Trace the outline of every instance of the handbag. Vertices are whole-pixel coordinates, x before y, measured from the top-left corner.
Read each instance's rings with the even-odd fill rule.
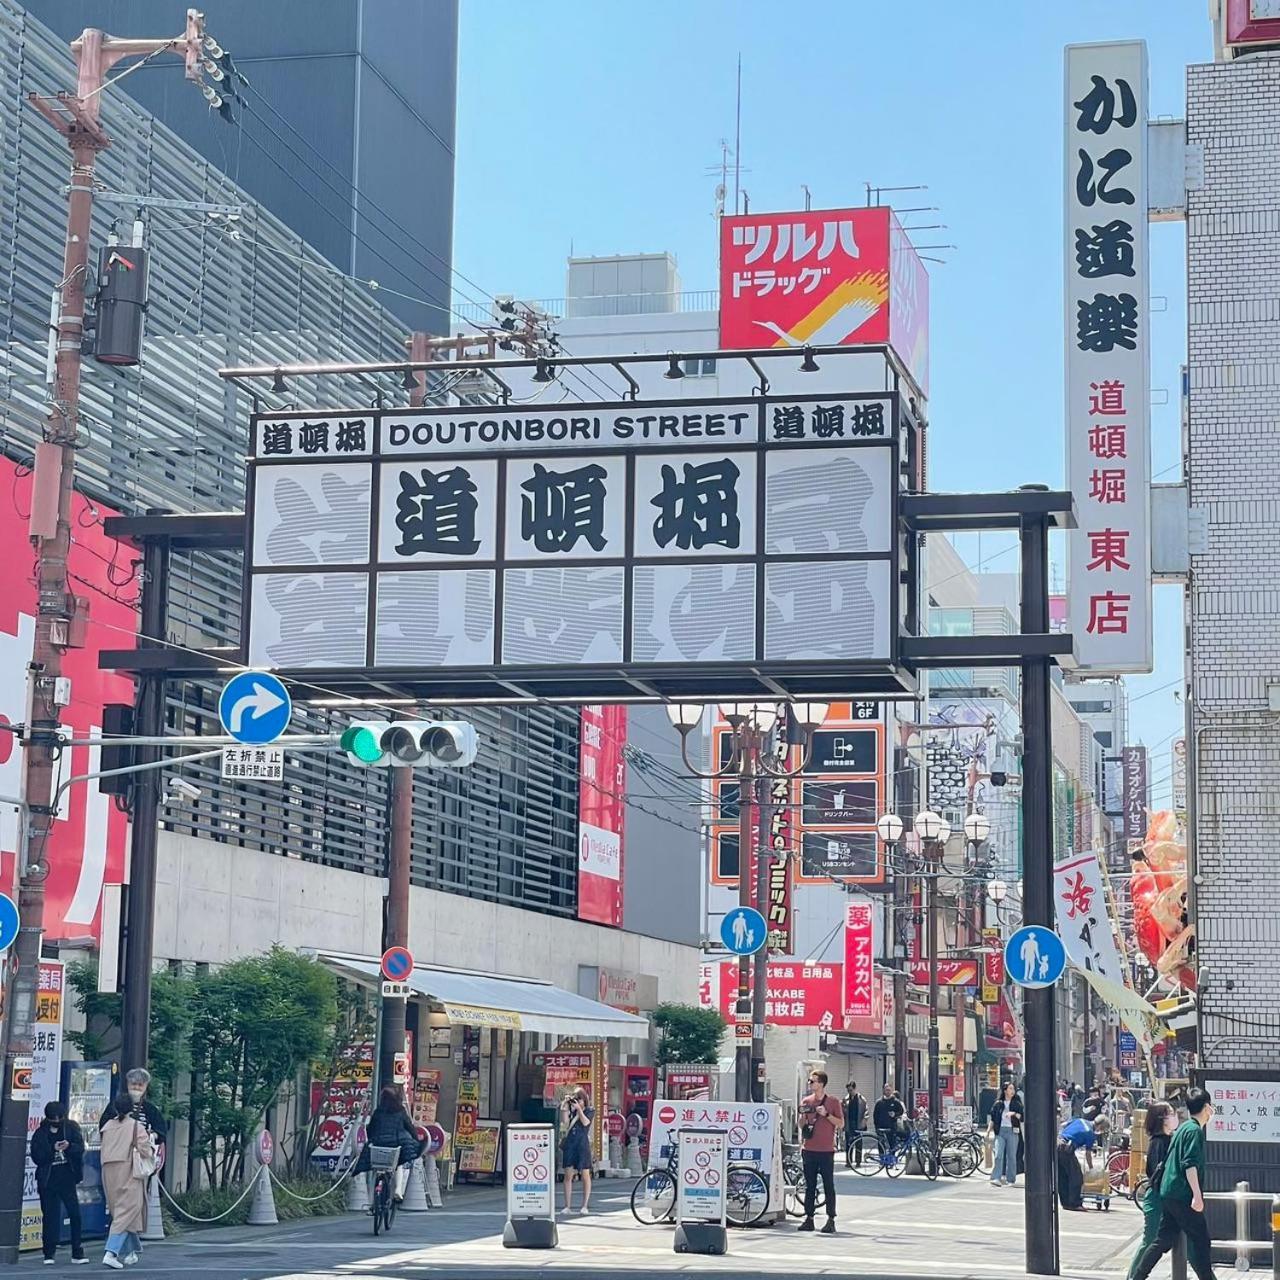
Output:
[[[145,1155],[138,1149],[137,1142],[139,1126],[135,1118],[135,1129],[134,1144],[131,1149],[132,1177],[138,1180],[146,1180],[153,1176],[157,1171],[158,1162],[155,1154]]]

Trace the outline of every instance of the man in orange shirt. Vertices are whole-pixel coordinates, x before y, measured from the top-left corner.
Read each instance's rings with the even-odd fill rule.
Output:
[[[802,1159],[805,1182],[804,1220],[798,1229],[802,1231],[813,1231],[818,1176],[822,1176],[827,1221],[821,1232],[825,1234],[835,1234],[835,1215],[834,1156],[837,1132],[844,1126],[843,1109],[839,1099],[826,1093],[828,1077],[824,1071],[813,1071],[808,1078],[809,1092],[800,1104],[800,1119],[802,1139]]]

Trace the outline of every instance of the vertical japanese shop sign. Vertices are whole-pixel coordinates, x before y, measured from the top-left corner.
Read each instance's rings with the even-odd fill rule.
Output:
[[[792,781],[786,777],[771,779],[761,784],[770,788],[768,843],[768,896],[766,916],[768,950],[772,953],[789,956],[793,949],[793,915],[791,869],[795,825]],[[776,754],[784,766],[788,763],[790,752],[784,744]]]
[[[28,1140],[43,1119],[44,1105],[59,1098],[62,1062],[65,973],[63,962],[42,959],[39,963],[34,1021],[31,1082],[28,1123]],[[39,1248],[41,1240],[41,1210],[35,1167],[28,1157],[25,1169],[21,1226],[20,1248],[25,1250]]]
[[[1149,514],[1149,315],[1147,154],[1147,63],[1145,43],[1073,45],[1066,48],[1065,193],[1066,415],[1068,476],[1080,523],[1070,536],[1070,619],[1081,670],[1093,672],[1149,672],[1152,668]]]
[[[873,1011],[874,981],[873,921],[872,904],[865,900],[854,900],[847,905],[845,928],[845,992],[844,1013],[850,1017],[868,1017]]]
[[[1139,842],[1145,838],[1147,830],[1147,800],[1148,784],[1147,751],[1145,746],[1126,746],[1122,752],[1123,784],[1123,809],[1124,835],[1126,840]]]
[[[997,1001],[1005,979],[1003,950],[1000,929],[994,925],[982,928],[982,940],[984,953],[983,960],[982,1002],[986,1005],[994,1005]]]
[[[625,768],[623,754],[627,729],[627,707],[593,704],[582,707],[580,726],[579,895],[578,918],[615,927],[622,925],[623,895],[622,875]]]

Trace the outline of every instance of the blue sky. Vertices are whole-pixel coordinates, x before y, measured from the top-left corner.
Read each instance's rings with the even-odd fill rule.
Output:
[[[929,190],[889,196],[897,206],[939,206],[915,223],[947,223],[946,230],[920,233],[918,244],[954,243],[931,272],[931,484],[938,489],[995,488],[1062,480],[1061,140],[1063,47],[1070,42],[1142,38],[1149,43],[1152,116],[1184,114],[1186,64],[1213,57],[1204,0],[922,3],[812,0],[800,7],[769,0],[575,0],[546,0],[538,6],[473,2],[461,5],[455,266],[485,290],[535,298],[562,296],[566,255],[668,250],[676,255],[685,289],[713,288],[717,282],[713,166],[722,136],[733,139],[735,63],[743,61],[742,180],[755,210],[803,207],[802,182],[810,185],[815,208],[862,204],[867,181],[880,187],[927,184]],[[1184,236],[1181,223],[1152,226],[1152,276],[1153,336],[1153,404],[1153,475],[1176,479],[1179,369],[1185,351]],[[1157,590],[1157,667],[1152,677],[1132,680],[1134,735],[1152,746],[1156,800],[1167,790],[1169,745],[1183,714],[1168,684],[1180,678],[1181,589]],[[1007,555],[993,569],[1013,567]]]

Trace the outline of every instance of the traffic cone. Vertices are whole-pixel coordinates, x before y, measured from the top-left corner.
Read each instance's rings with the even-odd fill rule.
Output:
[[[431,1208],[443,1208],[443,1203],[436,1160],[434,1156],[428,1156],[423,1159],[426,1166],[425,1187],[426,1195]]]
[[[268,1167],[264,1165],[260,1167],[247,1221],[248,1225],[278,1225],[278,1220]]]
[[[148,1179],[146,1198],[146,1227],[141,1234],[141,1239],[145,1241],[163,1240],[165,1238],[159,1188],[159,1175],[154,1175]]]
[[[348,1178],[348,1187],[346,1205],[346,1212],[368,1213],[370,1206],[370,1201],[364,1173],[352,1173]]]
[[[411,1166],[403,1200],[398,1207],[401,1212],[425,1212],[430,1208],[424,1183],[421,1160],[414,1160]]]

